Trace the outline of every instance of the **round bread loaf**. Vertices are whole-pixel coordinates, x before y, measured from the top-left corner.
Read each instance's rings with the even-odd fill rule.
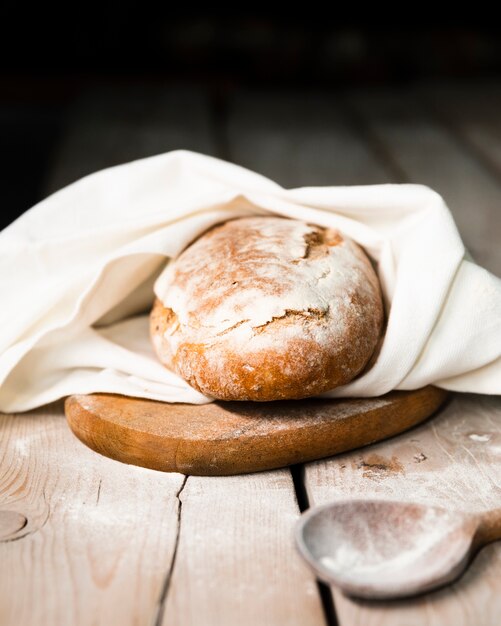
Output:
[[[377,346],[383,327],[383,307],[379,281],[369,259],[356,243],[338,232],[296,220],[272,216],[260,216],[234,219],[214,227],[197,239],[167,266],[156,287],[157,297],[151,313],[150,332],[157,355],[162,363],[176,372],[197,390],[216,399],[264,401],[302,398],[315,395],[347,383],[363,370]]]

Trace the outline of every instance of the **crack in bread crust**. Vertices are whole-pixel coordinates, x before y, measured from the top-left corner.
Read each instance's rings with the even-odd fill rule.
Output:
[[[264,323],[264,324],[252,326],[254,332],[260,332],[270,325],[278,323],[297,323],[298,319],[309,320],[315,319],[316,320],[324,319],[327,314],[328,310],[323,310],[311,308],[304,310],[293,310],[287,309],[283,315],[273,316],[272,319]]]
[[[313,230],[305,235],[304,238],[307,246],[304,258],[309,259],[318,258],[327,255],[330,247],[340,244],[342,241],[340,234],[335,231],[309,224]]]

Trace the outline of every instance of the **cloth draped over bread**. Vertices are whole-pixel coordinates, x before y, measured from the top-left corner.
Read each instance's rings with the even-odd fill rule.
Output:
[[[393,390],[409,390],[432,384],[445,389],[490,394],[501,394],[501,280],[476,264],[466,251],[449,210],[441,196],[427,186],[415,184],[389,184],[284,188],[258,173],[217,158],[187,150],[176,150],[95,172],[54,193],[27,211],[0,234],[0,411],[21,412],[74,393],[109,392],[164,401],[200,404],[212,401],[162,365],[154,354],[149,337],[148,314],[168,261],[214,224],[242,216],[275,214],[337,229],[360,244],[375,262],[387,309],[387,325],[381,349],[372,368],[346,385],[324,393],[323,397],[375,397]]]

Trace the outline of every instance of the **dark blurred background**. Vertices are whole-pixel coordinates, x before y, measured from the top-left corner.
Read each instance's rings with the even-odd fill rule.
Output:
[[[480,79],[496,77],[501,74],[501,45],[500,30],[495,23],[469,21],[459,24],[434,23],[378,25],[355,20],[338,20],[303,6],[301,11],[288,10],[278,15],[258,11],[236,14],[226,11],[154,9],[146,5],[121,3],[93,10],[83,5],[70,17],[60,11],[52,19],[45,14],[11,17],[9,5],[3,9],[0,67],[0,183],[2,190],[2,227],[44,196],[44,181],[65,127],[68,112],[81,95],[94,86],[131,87],[141,92],[156,84],[197,82],[208,86],[215,113],[227,94],[251,85],[265,88],[334,91],[342,87],[403,85],[421,80]]]

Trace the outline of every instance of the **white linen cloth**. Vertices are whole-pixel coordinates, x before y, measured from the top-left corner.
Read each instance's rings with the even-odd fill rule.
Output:
[[[493,394],[501,394],[501,280],[469,259],[449,211],[441,196],[424,185],[394,184],[284,188],[263,176],[229,162],[189,150],[176,150],[93,173],[49,196],[25,213],[0,234],[0,410],[11,412],[23,411],[72,393],[111,392],[172,402],[201,403],[212,401],[158,363],[149,341],[147,311],[152,304],[154,282],[170,257],[175,258],[190,241],[217,222],[244,215],[272,213],[337,228],[360,243],[376,261],[389,315],[385,338],[378,358],[371,370],[351,383],[322,395],[332,397],[381,395],[393,389],[413,389],[432,383],[445,389]]]

